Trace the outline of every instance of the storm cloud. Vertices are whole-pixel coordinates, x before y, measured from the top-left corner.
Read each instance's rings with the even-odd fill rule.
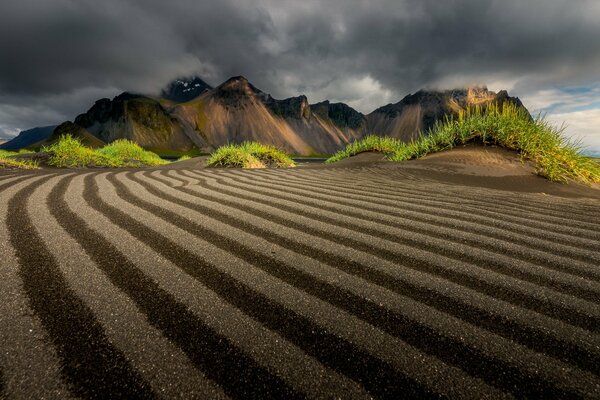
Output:
[[[214,85],[233,75],[244,75],[258,87],[279,98],[306,94],[311,102],[327,99],[347,102],[365,113],[421,88],[444,88],[481,84],[497,89],[504,88],[532,103],[540,104],[539,93],[573,87],[594,88],[600,80],[600,6],[599,1],[519,0],[488,1],[482,0],[393,0],[387,1],[345,0],[313,1],[277,0],[163,1],[103,0],[8,0],[0,8],[0,136],[34,126],[62,122],[85,110],[99,97],[111,97],[125,90],[144,93],[156,93],[173,77],[197,74]]]

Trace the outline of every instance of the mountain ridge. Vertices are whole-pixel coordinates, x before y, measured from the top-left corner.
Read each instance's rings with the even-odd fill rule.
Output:
[[[233,76],[214,88],[198,77],[178,78],[169,84],[156,96],[124,92],[111,99],[105,98],[97,100],[88,111],[77,116],[72,122],[105,144],[120,138],[132,140],[146,148],[158,151],[191,151],[210,152],[221,145],[251,140],[279,147],[289,153],[303,155],[335,153],[349,143],[368,134],[393,137],[408,141],[416,138],[419,132],[427,132],[435,122],[449,115],[455,115],[466,106],[510,102],[523,106],[518,98],[510,97],[506,91],[493,92],[484,87],[476,87],[441,91],[421,90],[406,96],[398,102],[382,106],[366,115],[343,103],[333,103],[327,100],[312,104],[304,94],[279,100],[259,89],[242,76]],[[74,126],[69,125],[69,129],[77,131]]]

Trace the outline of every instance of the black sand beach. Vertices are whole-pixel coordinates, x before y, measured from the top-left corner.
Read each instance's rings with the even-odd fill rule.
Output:
[[[383,162],[380,154],[364,154],[332,166],[309,163],[299,168],[280,170],[205,169],[200,158],[149,170],[45,170],[33,172],[0,171],[0,398],[108,397],[145,398],[505,398],[596,398],[600,394],[600,190],[583,186],[554,184],[532,174],[532,168],[507,152],[492,148],[464,148],[401,164]]]

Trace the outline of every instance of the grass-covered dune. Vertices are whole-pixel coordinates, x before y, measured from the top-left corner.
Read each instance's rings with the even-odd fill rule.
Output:
[[[563,134],[563,129],[554,127],[542,117],[533,118],[522,108],[507,103],[502,106],[491,105],[485,109],[475,107],[462,112],[454,119],[449,118],[436,124],[427,134],[414,141],[407,143],[392,138],[372,135],[351,143],[343,150],[333,155],[325,162],[332,163],[363,152],[372,151],[381,151],[392,161],[402,161],[422,157],[431,153],[449,149],[473,141],[497,145],[518,152],[523,159],[532,160],[536,166],[536,172],[552,181],[567,182],[571,180],[586,183],[600,183],[600,165],[594,159],[581,154],[579,145],[567,139]]]
[[[289,155],[274,147],[260,144],[255,142],[244,142],[240,144],[231,144],[219,147],[216,151],[212,153],[206,164],[211,167],[226,167],[249,168],[278,168],[293,167],[296,165]]]

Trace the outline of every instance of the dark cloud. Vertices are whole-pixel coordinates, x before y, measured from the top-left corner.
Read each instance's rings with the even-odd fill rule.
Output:
[[[259,87],[280,98],[305,93],[311,101],[330,99],[348,102],[364,112],[423,87],[444,87],[479,83],[512,88],[516,95],[549,87],[592,84],[600,78],[600,5],[598,1],[520,0],[458,0],[448,1],[426,0],[330,0],[326,1],[266,0],[259,1],[133,0],[11,0],[3,4],[0,18],[0,133],[69,119],[88,108],[97,97],[114,95],[123,90],[153,93],[175,76],[197,73],[215,85],[231,75],[245,75]]]

